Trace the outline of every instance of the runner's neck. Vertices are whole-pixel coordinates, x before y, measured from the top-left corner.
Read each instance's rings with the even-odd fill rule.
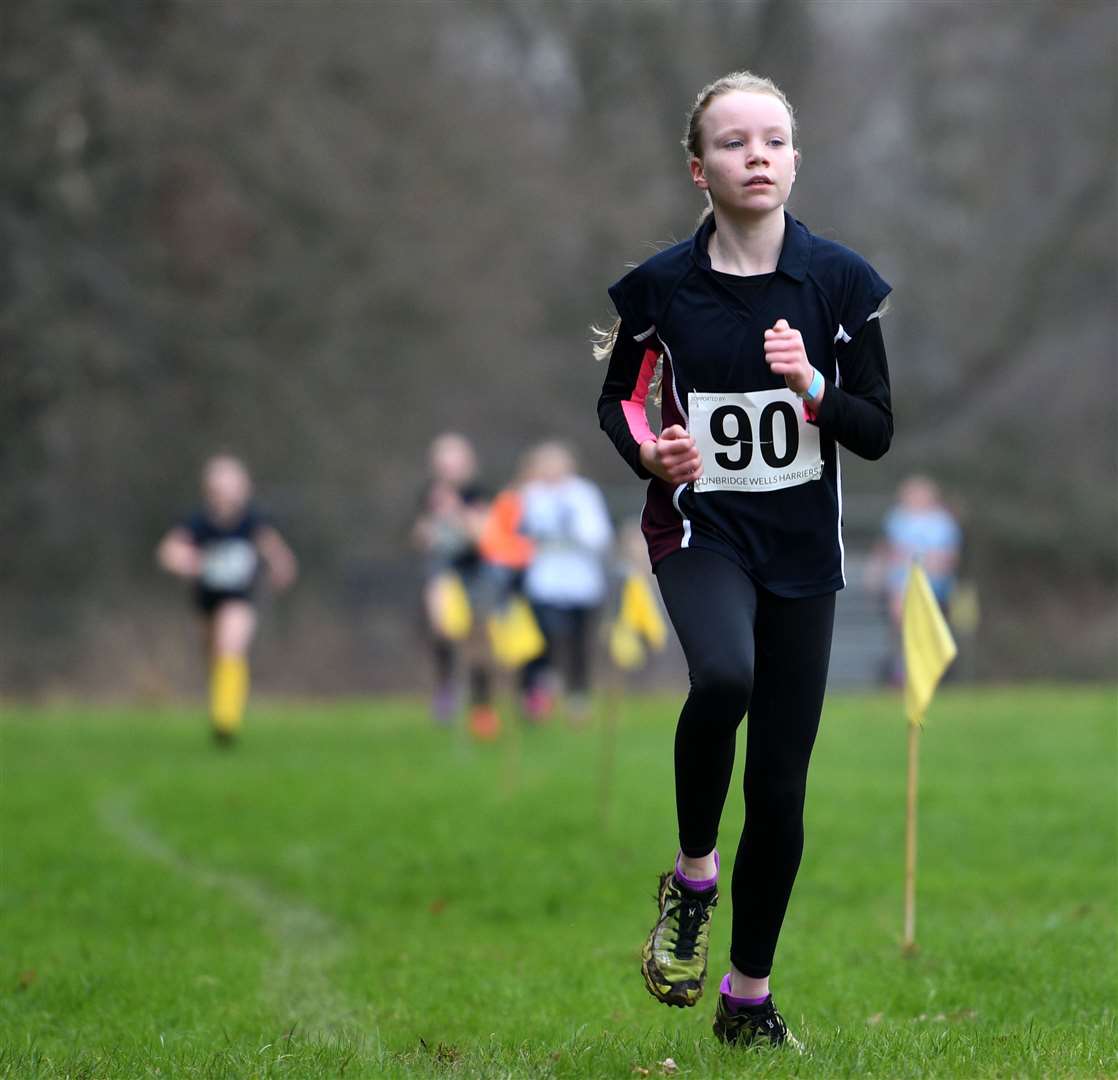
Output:
[[[753,217],[745,218],[735,217],[715,210],[715,227],[708,242],[708,251],[712,269],[743,277],[774,272],[782,250],[785,227],[784,210],[780,207],[760,218]]]

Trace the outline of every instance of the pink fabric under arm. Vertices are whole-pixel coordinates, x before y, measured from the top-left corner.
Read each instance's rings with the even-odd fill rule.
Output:
[[[645,351],[637,381],[630,398],[621,402],[621,407],[625,416],[631,435],[638,445],[655,438],[649,425],[645,407],[649,388],[659,354],[656,350],[650,348]]]

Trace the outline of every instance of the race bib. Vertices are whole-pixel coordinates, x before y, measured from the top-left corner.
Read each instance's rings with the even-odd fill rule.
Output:
[[[767,491],[796,486],[822,478],[823,467],[818,428],[806,422],[802,402],[793,392],[786,388],[745,393],[692,393],[688,395],[689,427],[702,457],[703,475],[692,485],[695,492],[716,490]]]
[[[254,545],[249,540],[237,538],[219,541],[208,544],[204,547],[201,583],[206,588],[218,591],[235,591],[246,590],[251,585],[256,572],[258,558]]]

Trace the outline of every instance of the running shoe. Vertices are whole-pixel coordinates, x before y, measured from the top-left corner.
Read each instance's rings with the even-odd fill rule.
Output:
[[[554,698],[551,692],[543,687],[535,687],[525,693],[522,700],[523,710],[526,719],[531,723],[542,723],[548,719],[554,709]]]
[[[480,741],[492,741],[498,738],[501,727],[500,718],[497,712],[493,707],[484,705],[475,705],[470,710],[468,722],[468,729],[471,736]]]
[[[702,993],[707,967],[711,913],[717,902],[717,886],[701,892],[690,890],[678,880],[672,871],[661,875],[658,897],[660,916],[648,937],[642,951],[642,972],[647,990],[660,1001],[670,1006],[687,1007],[695,1005]]]
[[[715,1036],[724,1043],[742,1045],[766,1043],[776,1046],[789,1046],[802,1054],[802,1045],[788,1030],[786,1023],[776,1007],[771,994],[763,1005],[731,1012],[726,1003],[725,994],[719,993],[713,1028]]]

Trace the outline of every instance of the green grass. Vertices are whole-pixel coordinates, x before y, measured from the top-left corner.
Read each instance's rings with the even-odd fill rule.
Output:
[[[430,727],[421,705],[401,701],[299,706],[256,705],[242,746],[225,754],[208,745],[200,718],[188,710],[5,709],[0,734],[3,905],[0,927],[0,1077],[380,1077],[384,1076],[633,1077],[672,1057],[681,1076],[1118,1076],[1116,945],[1116,698],[1113,688],[941,692],[922,743],[918,955],[902,957],[900,943],[906,734],[895,697],[830,697],[809,783],[808,845],[778,954],[773,988],[787,1018],[808,1046],[807,1056],[723,1048],[710,1036],[711,999],[688,1011],[664,1009],[643,990],[638,949],[654,915],[654,880],[675,852],[670,758],[675,699],[632,698],[622,707],[612,804],[603,824],[600,729],[551,726],[483,747]],[[713,973],[722,974],[728,947],[729,903],[715,912]],[[742,816],[736,783],[722,828],[728,865]]]

